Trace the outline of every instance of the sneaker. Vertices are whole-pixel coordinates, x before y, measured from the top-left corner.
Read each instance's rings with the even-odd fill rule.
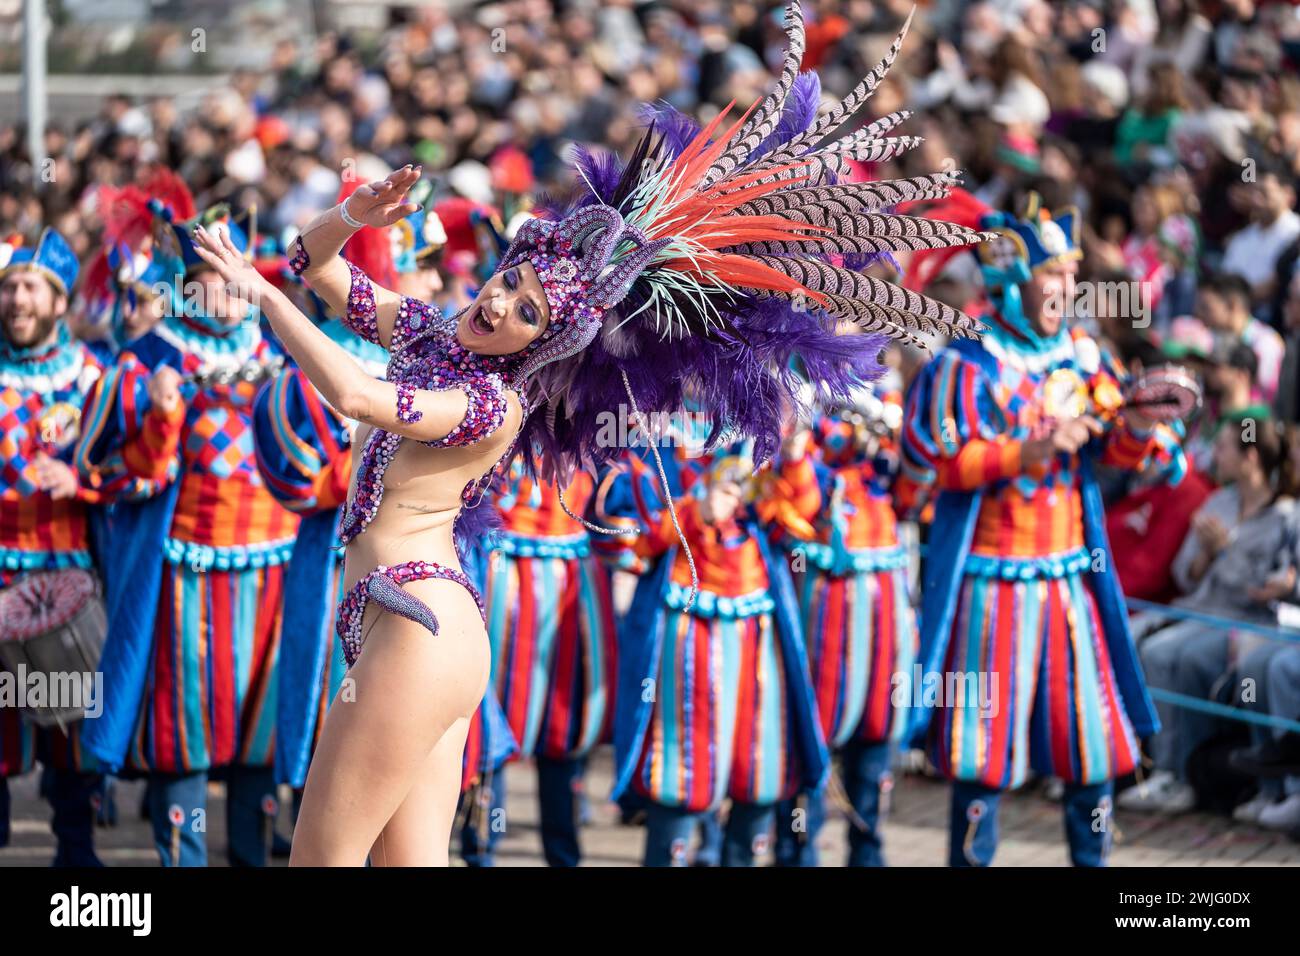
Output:
[[[1160,812],[1170,814],[1182,813],[1191,810],[1195,804],[1195,792],[1191,786],[1177,778],[1171,771],[1158,771],[1146,780],[1129,788],[1119,795],[1116,803],[1120,809],[1142,812]]]
[[[1259,815],[1258,823],[1261,827],[1272,830],[1289,831],[1295,827],[1300,826],[1300,794],[1293,794],[1282,801],[1264,808]]]
[[[1272,798],[1261,793],[1252,799],[1237,806],[1233,811],[1233,819],[1243,824],[1258,825],[1260,813],[1273,802]]]

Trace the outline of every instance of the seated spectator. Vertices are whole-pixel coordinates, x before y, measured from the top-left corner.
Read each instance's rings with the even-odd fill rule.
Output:
[[[1283,472],[1290,475],[1283,433],[1271,418],[1245,420],[1237,427],[1221,427],[1216,437],[1214,461],[1217,477],[1225,486],[1211,495],[1193,517],[1191,530],[1174,561],[1173,576],[1186,596],[1175,600],[1174,606],[1239,620],[1276,624],[1275,602],[1295,589],[1297,560],[1296,505],[1289,484],[1278,481]],[[1201,700],[1218,699],[1230,682],[1237,649],[1230,629],[1193,620],[1184,620],[1140,637],[1139,651],[1149,686]],[[1188,761],[1195,749],[1218,732],[1221,719],[1196,709],[1157,702],[1163,728],[1150,742],[1155,774],[1119,795],[1118,805],[1129,810],[1184,812],[1194,807],[1197,797],[1186,777]]]
[[[1285,345],[1280,335],[1269,326],[1253,317],[1250,311],[1250,289],[1240,277],[1224,273],[1204,275],[1199,283],[1196,314],[1219,337],[1229,342],[1242,341],[1254,351],[1257,361],[1254,399],[1271,405],[1276,395]]]

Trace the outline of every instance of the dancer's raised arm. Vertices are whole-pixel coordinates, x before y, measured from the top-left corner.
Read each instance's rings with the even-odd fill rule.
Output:
[[[352,278],[347,263],[340,259],[339,254],[347,240],[362,226],[389,227],[414,211],[417,205],[405,201],[406,194],[419,178],[421,167],[407,166],[390,174],[387,178],[360,187],[342,202],[318,216],[301,231],[291,250],[291,265],[326,303],[334,314],[347,317]],[[387,349],[401,297],[397,292],[374,285],[378,343]]]
[[[199,226],[195,228],[195,251],[244,298],[257,304],[268,319],[281,343],[330,405],[346,417],[424,442],[438,442],[460,425],[469,412],[492,421],[494,427],[476,435],[476,441],[498,431],[500,443],[508,440],[517,429],[523,416],[518,396],[501,387],[492,394],[468,394],[462,389],[440,390],[417,389],[374,378],[342,347],[327,336],[276,287],[260,275],[231,242],[226,232],[216,233]]]

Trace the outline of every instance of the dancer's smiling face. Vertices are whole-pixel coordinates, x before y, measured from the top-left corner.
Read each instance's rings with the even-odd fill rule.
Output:
[[[461,313],[457,325],[457,339],[467,350],[486,355],[507,355],[523,350],[543,333],[550,320],[549,306],[542,286],[531,264],[525,261],[495,275],[483,286],[472,304]]]

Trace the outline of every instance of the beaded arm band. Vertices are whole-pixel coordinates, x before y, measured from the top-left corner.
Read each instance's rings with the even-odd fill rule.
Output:
[[[301,276],[304,271],[310,266],[310,258],[305,248],[301,235],[300,235],[293,241],[294,251],[288,262],[289,267],[295,276]]]
[[[464,417],[448,434],[439,439],[424,443],[431,447],[451,447],[471,445],[483,440],[497,430],[504,422],[508,408],[503,381],[500,376],[491,375],[460,383],[456,385],[467,394],[468,406]],[[399,418],[402,414],[401,391],[399,387]]]

